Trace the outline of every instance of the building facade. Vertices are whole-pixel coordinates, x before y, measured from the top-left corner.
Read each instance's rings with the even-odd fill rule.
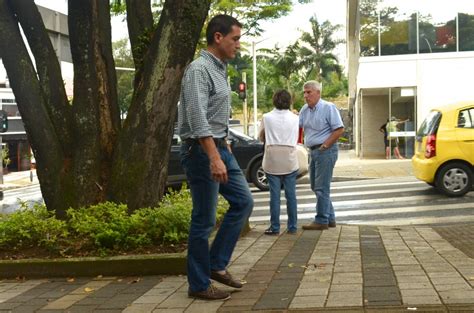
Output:
[[[419,0],[415,1],[397,0],[347,0],[347,44],[349,71],[349,96],[354,108],[354,138],[357,154],[363,158],[372,158],[385,157],[383,135],[378,129],[389,120],[394,119],[400,122],[396,132],[400,153],[407,158],[413,157],[416,130],[431,108],[461,100],[474,100],[474,91],[470,78],[474,69],[474,5],[469,1],[460,0],[442,1]]]

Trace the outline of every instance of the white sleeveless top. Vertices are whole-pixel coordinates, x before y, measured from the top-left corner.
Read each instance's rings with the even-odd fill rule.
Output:
[[[265,131],[265,151],[262,165],[265,172],[274,175],[285,175],[293,172],[299,168],[296,149],[299,132],[299,120],[298,116],[288,110],[279,110],[275,109],[270,112],[263,115],[262,122],[260,126],[260,129]]]

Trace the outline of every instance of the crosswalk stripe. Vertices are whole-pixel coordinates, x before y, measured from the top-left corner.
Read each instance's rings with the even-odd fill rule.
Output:
[[[363,199],[351,200],[337,201],[333,201],[333,205],[335,209],[340,208],[346,206],[363,205],[370,204],[379,204],[400,203],[401,200],[400,197],[391,197],[389,198]],[[418,196],[411,196],[406,200],[415,201],[434,199],[433,195],[422,195]],[[308,203],[298,204],[298,209],[315,208],[316,202],[312,203]],[[255,206],[253,210],[258,211],[269,210],[269,204],[262,206]],[[296,199],[300,199],[298,195]]]
[[[351,196],[371,195],[380,194],[386,194],[388,190],[372,190],[368,191],[362,191],[348,192],[332,193],[331,197],[334,198],[338,197]],[[410,187],[412,188],[404,188],[394,189],[390,190],[391,193],[402,192],[411,192],[425,190],[430,189],[430,187],[420,187],[416,188]],[[311,195],[299,195],[298,194],[297,199],[315,199],[315,195],[313,194],[309,194]],[[255,199],[253,203],[269,202],[270,198],[271,197],[266,197],[264,198]]]
[[[361,210],[343,211],[339,212],[335,208],[336,214],[336,218],[354,216],[375,215],[398,214],[417,212],[438,211],[457,209],[463,209],[474,208],[474,203],[459,203],[457,204],[450,204],[439,206],[427,205],[429,206],[415,206],[407,207],[387,208],[381,209]],[[249,218],[251,222],[266,221],[270,220],[268,216],[257,216]],[[310,213],[298,213],[298,218],[300,219],[311,218],[315,216],[315,211]],[[280,215],[280,220],[287,220],[287,215]],[[438,217],[437,219],[445,220],[445,217]],[[390,223],[393,223],[394,219],[390,219]],[[411,220],[412,218],[405,217],[405,219]],[[470,217],[474,220],[474,214]]]

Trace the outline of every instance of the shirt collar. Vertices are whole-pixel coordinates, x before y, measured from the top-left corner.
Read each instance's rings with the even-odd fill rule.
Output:
[[[213,63],[217,66],[222,69],[226,69],[227,63],[222,61],[215,56],[210,52],[207,50],[203,50],[200,52],[200,56]]]

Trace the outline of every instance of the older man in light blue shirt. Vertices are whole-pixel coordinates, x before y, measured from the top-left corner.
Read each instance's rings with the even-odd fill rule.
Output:
[[[344,131],[344,126],[339,112],[334,104],[321,99],[321,84],[316,81],[309,81],[304,84],[304,96],[306,103],[300,111],[299,120],[299,126],[303,128],[305,145],[311,150],[310,173],[311,188],[315,193],[317,198],[316,209],[316,215],[314,221],[308,225],[304,225],[302,229],[309,230],[324,230],[330,227],[336,227],[336,222],[334,210],[330,197],[330,184],[332,179],[333,171],[338,155],[337,141]]]

